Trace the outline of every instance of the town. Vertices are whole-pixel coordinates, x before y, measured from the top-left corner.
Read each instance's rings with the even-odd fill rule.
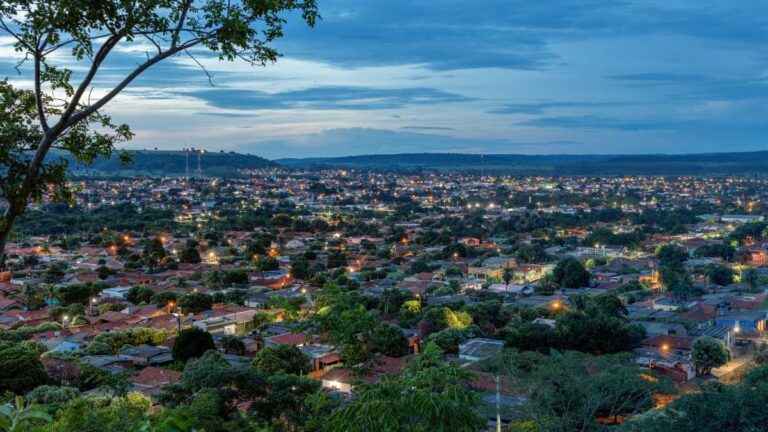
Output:
[[[573,177],[509,176],[455,171],[409,172],[332,168],[309,170],[273,168],[243,171],[235,178],[196,176],[71,179],[72,198],[66,203],[47,197],[31,206],[17,222],[6,249],[6,269],[0,276],[0,389],[39,406],[65,431],[83,421],[126,423],[108,430],[137,430],[151,423],[153,430],[282,430],[435,430],[428,424],[399,429],[416,415],[440,419],[446,430],[647,430],[676,421],[666,407],[685,400],[692,413],[706,408],[704,397],[766,398],[751,387],[768,369],[768,290],[768,179],[761,177]],[[716,419],[689,420],[728,423],[741,414],[724,412]],[[97,396],[107,401],[94,411],[84,398]]]

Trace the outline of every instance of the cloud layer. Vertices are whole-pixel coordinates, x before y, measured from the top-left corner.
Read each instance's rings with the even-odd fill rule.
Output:
[[[312,30],[290,17],[285,37],[276,44],[284,55],[277,64],[262,68],[219,61],[208,53],[195,50],[194,55],[213,77],[213,87],[195,60],[183,55],[152,67],[107,109],[118,120],[130,123],[137,137],[127,146],[170,149],[190,146],[247,151],[271,157],[286,157],[430,151],[525,153],[675,153],[766,149],[764,138],[768,124],[768,59],[764,52],[768,23],[768,3],[752,0],[725,2],[714,0],[554,0],[540,3],[523,0],[493,0],[471,3],[461,0],[391,0],[386,3],[350,0],[324,0],[320,3],[323,20]],[[106,90],[144,59],[145,46],[137,43],[115,52],[97,77],[95,93]],[[30,69],[25,65],[19,75],[13,67],[18,59],[7,37],[0,35],[0,74],[23,86],[30,86]],[[81,78],[84,64],[56,58]]]

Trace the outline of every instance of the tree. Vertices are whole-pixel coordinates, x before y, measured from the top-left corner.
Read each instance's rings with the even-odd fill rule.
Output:
[[[225,352],[229,354],[241,355],[245,355],[246,347],[243,341],[239,338],[235,336],[231,335],[226,335],[221,339],[221,344]]]
[[[400,357],[408,353],[408,343],[402,331],[398,328],[388,324],[382,323],[374,328],[371,333],[369,343],[372,351],[381,353],[393,357]]]
[[[564,288],[581,288],[589,285],[590,279],[590,273],[588,272],[580,261],[574,258],[567,258],[559,261],[553,272],[554,280],[558,285]]]
[[[405,290],[397,289],[385,289],[380,297],[379,308],[383,314],[388,316],[399,311],[402,305],[411,298],[411,293]]]
[[[531,365],[532,370],[528,374],[512,368],[509,372],[517,376],[524,375],[522,380],[527,388],[527,401],[520,411],[522,415],[537,427],[532,430],[551,431],[601,431],[599,418],[615,422],[618,417],[639,414],[653,407],[653,396],[661,391],[672,391],[669,383],[634,365],[630,355],[616,355],[595,357],[575,352],[554,353],[550,356],[541,358]]]
[[[38,353],[23,344],[16,344],[3,341],[0,345],[0,391],[7,391],[19,395],[24,394],[40,385],[46,384],[49,378],[39,358]]]
[[[688,252],[683,248],[679,246],[671,244],[665,244],[656,249],[656,257],[658,258],[660,266],[681,266],[689,257]]]
[[[222,416],[233,414],[237,411],[237,404],[246,401],[252,401],[264,395],[265,382],[252,368],[231,366],[222,354],[213,350],[209,350],[200,358],[191,360],[186,363],[180,382],[164,387],[159,399],[166,407],[175,407],[192,403],[200,392],[215,393],[219,400],[219,406],[216,410],[216,414]]]
[[[764,409],[768,401],[768,380],[766,380],[767,367],[759,367],[749,372],[740,384],[728,385],[717,383],[702,386],[702,391],[684,395],[663,409],[631,420],[625,424],[623,429],[628,432],[710,432],[733,431],[762,431],[768,429],[768,412]]]
[[[213,300],[211,296],[207,294],[194,292],[181,296],[178,301],[179,306],[184,313],[199,313],[211,309],[213,304]]]
[[[13,404],[9,403],[0,406],[0,430],[4,432],[22,432],[30,430],[36,424],[43,424],[51,422],[52,418],[41,408],[26,403],[24,399],[20,396],[16,396]]]
[[[692,358],[696,371],[697,375],[702,376],[708,375],[713,368],[719,367],[727,363],[730,358],[730,353],[720,341],[710,337],[699,337],[694,343],[692,349]]]
[[[126,299],[130,302],[137,305],[144,303],[149,303],[155,294],[152,289],[144,285],[139,285],[137,286],[131,287],[126,296]]]
[[[302,257],[293,257],[291,263],[291,268],[290,273],[293,278],[303,280],[307,280],[312,278],[313,274],[308,261]]]
[[[180,332],[175,341],[173,348],[173,359],[185,362],[193,358],[197,358],[201,356],[206,352],[210,350],[215,350],[215,346],[211,334],[196,327],[191,327]]]
[[[153,295],[150,301],[159,308],[166,308],[170,304],[177,301],[178,296],[175,292],[169,291],[163,291]]]
[[[708,265],[705,271],[706,276],[710,282],[714,284],[723,286],[731,284],[733,282],[734,274],[733,270],[729,267],[724,266],[720,265]]]
[[[56,421],[50,425],[48,430],[60,432],[99,432],[103,431],[118,432],[133,432],[141,429],[148,419],[150,404],[149,399],[139,393],[129,393],[123,397],[105,398],[79,398],[72,401],[57,413]]]
[[[115,125],[101,110],[139,76],[154,65],[178,54],[191,54],[190,49],[206,49],[217,54],[220,60],[241,59],[251,64],[262,65],[276,61],[280,54],[269,44],[283,36],[286,12],[299,11],[307,25],[314,26],[318,13],[315,0],[294,0],[226,2],[218,0],[194,1],[152,1],[130,2],[110,0],[74,4],[63,0],[8,0],[0,4],[0,29],[15,40],[15,48],[33,64],[33,91],[17,91],[5,82],[0,83],[0,124],[4,124],[0,134],[0,165],[7,169],[1,171],[0,194],[9,203],[0,221],[0,266],[5,264],[5,244],[15,221],[25,210],[30,200],[39,200],[50,184],[54,185],[59,197],[67,197],[66,164],[63,158],[46,158],[52,148],[67,152],[80,162],[90,163],[98,156],[111,156],[115,143],[133,136],[126,125]],[[147,40],[154,48],[141,63],[103,95],[91,100],[89,91],[97,74],[113,53],[139,40]],[[66,57],[67,50],[71,53],[68,59],[81,64],[86,60],[86,71],[77,85],[72,82],[73,71],[50,64],[48,59]],[[60,96],[53,98],[48,94],[55,91]]]
[[[401,375],[386,377],[380,382],[376,384],[363,385],[356,387],[356,397],[335,412],[327,419],[326,430],[357,432],[371,431],[466,432],[481,430],[487,422],[476,410],[479,400],[477,395],[466,387],[471,377],[470,373],[456,365],[442,362],[442,353],[436,345],[428,344],[422,354],[417,357]]]
[[[509,286],[509,285],[513,279],[514,275],[514,272],[512,268],[506,267],[503,271],[502,278],[508,290]]]
[[[258,418],[276,425],[278,430],[306,430],[301,427],[312,417],[310,404],[314,395],[320,392],[320,383],[316,380],[289,374],[276,374],[266,378],[268,388],[266,397],[256,400],[251,408],[254,415]]]
[[[201,258],[199,252],[197,248],[198,245],[196,241],[192,240],[188,240],[184,248],[181,253],[179,258],[180,262],[185,263],[197,264],[201,262]]]
[[[695,289],[689,273],[682,266],[678,267],[674,266],[663,266],[660,270],[660,274],[662,282],[666,288],[675,298],[684,300],[689,298],[695,293]]]
[[[279,345],[275,347],[266,347],[257,353],[252,363],[254,368],[259,371],[268,374],[283,373],[299,375],[309,373],[311,369],[309,358],[296,347],[287,345]]]
[[[450,354],[459,354],[459,345],[474,334],[471,331],[454,329],[452,328],[447,328],[431,334],[425,339],[429,343],[433,343],[443,351]]]
[[[744,270],[741,276],[741,280],[749,286],[751,292],[756,292],[759,284],[759,276],[757,270],[751,267],[745,270]]]

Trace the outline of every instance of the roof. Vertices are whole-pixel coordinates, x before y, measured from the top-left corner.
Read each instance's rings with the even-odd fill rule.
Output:
[[[132,382],[137,385],[148,387],[154,387],[161,386],[178,382],[181,377],[181,373],[173,370],[149,366],[143,369],[135,376],[133,378]]]
[[[470,339],[460,345],[459,348],[460,356],[463,357],[467,356],[477,358],[484,358],[492,356],[498,353],[503,348],[504,342],[500,340],[483,338],[473,338],[475,339]]]
[[[302,345],[306,343],[307,337],[302,333],[286,333],[275,336],[269,337],[267,341],[274,344],[285,345],[290,345],[294,346],[298,345]]]
[[[686,320],[695,321],[707,321],[715,318],[717,311],[716,306],[700,303],[698,305],[691,309],[687,311],[680,314],[680,317]]]
[[[665,346],[671,349],[684,350],[691,350],[695,338],[687,336],[680,336],[658,335],[645,339],[642,343],[643,346],[650,346],[659,348]]]

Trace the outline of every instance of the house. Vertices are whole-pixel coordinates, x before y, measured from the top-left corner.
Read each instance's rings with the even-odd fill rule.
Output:
[[[158,395],[161,390],[164,386],[178,382],[181,377],[181,372],[151,366],[143,369],[130,380],[135,390],[151,397]]]
[[[81,357],[80,362],[110,373],[114,375],[124,372],[127,369],[132,366],[130,361],[118,355],[92,355],[90,356],[85,356]]]
[[[341,364],[341,357],[331,346],[318,344],[305,344],[298,347],[311,361],[313,372],[325,370]]]
[[[647,335],[652,336],[662,335],[675,336],[687,336],[688,334],[687,329],[682,324],[661,322],[657,321],[638,321],[634,323],[641,325],[645,330]]]
[[[120,356],[136,365],[142,366],[153,365],[157,365],[169,363],[173,361],[173,356],[170,348],[162,346],[138,345],[140,346],[124,346],[119,352]]]
[[[287,345],[300,347],[306,344],[308,339],[306,335],[302,333],[285,333],[277,335],[266,338],[266,347],[273,347],[279,345]]]
[[[382,355],[376,358],[370,370],[361,377],[357,377],[351,369],[340,367],[334,368],[323,375],[321,379],[322,387],[328,390],[337,392],[348,395],[352,393],[354,386],[357,382],[372,383],[378,382],[384,377],[388,375],[396,375],[402,373],[411,357],[391,357]]]
[[[640,365],[648,368],[668,377],[677,382],[683,382],[687,381],[695,376],[695,370],[691,358],[692,347],[694,338],[687,336],[673,336],[657,335],[649,338],[643,341],[640,347],[634,350],[635,358],[635,362]]]
[[[194,326],[210,333],[215,334],[225,334],[232,335],[242,333],[239,330],[245,329],[252,321],[257,312],[256,310],[242,310],[244,311],[235,312],[203,319],[194,322]]]
[[[100,297],[103,299],[110,299],[125,300],[129,291],[131,287],[125,286],[118,286],[120,287],[106,288],[100,292]]]
[[[766,329],[766,321],[767,313],[764,311],[761,310],[757,311],[749,311],[733,313],[715,317],[715,326],[725,328],[732,329],[737,333],[763,333]]]

